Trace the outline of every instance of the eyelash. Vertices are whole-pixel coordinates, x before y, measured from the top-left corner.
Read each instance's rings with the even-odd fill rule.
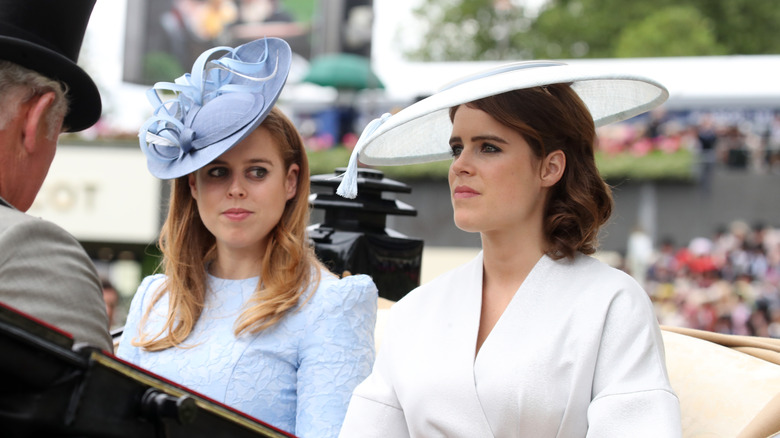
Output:
[[[268,170],[262,167],[254,167],[250,169],[248,173],[252,173],[252,177],[260,179],[264,178],[268,175]],[[259,175],[256,174],[259,173]]]
[[[260,179],[266,178],[268,171],[265,167],[252,167],[245,172],[253,178]],[[208,176],[214,178],[221,178],[227,176],[229,172],[226,167],[215,167],[208,170],[207,173]]]
[[[480,146],[480,152],[487,153],[496,153],[501,152],[501,148],[498,147],[490,143],[482,143]],[[451,145],[451,156],[454,158],[458,157],[463,151],[463,145]]]
[[[207,174],[209,177],[215,178],[219,178],[225,176],[227,173],[226,168],[222,167],[213,167],[215,168],[208,169]]]

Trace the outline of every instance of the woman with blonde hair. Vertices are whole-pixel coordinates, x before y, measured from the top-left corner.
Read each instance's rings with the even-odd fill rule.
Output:
[[[634,116],[664,101],[668,92],[652,80],[618,73],[590,71],[551,61],[509,64],[464,79],[390,117],[372,124],[356,147],[340,193],[354,195],[353,174],[358,158],[366,164],[405,164],[450,158],[449,183],[455,224],[460,229],[481,234],[482,250],[475,259],[413,290],[392,307],[372,374],[356,388],[341,433],[341,437],[533,437],[537,438],[676,437],[681,435],[679,402],[668,380],[660,331],[648,296],[632,277],[593,258],[600,228],[606,223],[612,210],[611,190],[599,175],[594,158],[595,126]]]
[[[353,387],[369,374],[374,355],[373,344],[377,291],[369,276],[359,275],[339,279],[328,272],[317,260],[307,238],[309,169],[302,141],[293,123],[274,105],[288,73],[291,53],[288,45],[282,39],[266,38],[233,49],[220,47],[202,54],[191,72],[173,84],[157,84],[177,92],[176,98],[162,103],[154,92],[157,111],[141,130],[141,143],[152,175],[173,180],[169,211],[159,239],[165,273],[144,278],[132,302],[117,356],[299,437],[324,437],[337,435]],[[218,49],[229,53],[216,60],[209,60]]]

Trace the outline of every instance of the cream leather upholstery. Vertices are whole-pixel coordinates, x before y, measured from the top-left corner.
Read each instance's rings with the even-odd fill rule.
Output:
[[[780,432],[780,365],[758,357],[772,358],[774,348],[780,348],[773,339],[734,336],[664,326],[663,334],[669,378],[681,402],[683,436],[687,438],[735,437],[744,438],[764,438]],[[767,349],[743,344],[757,344],[766,343]]]

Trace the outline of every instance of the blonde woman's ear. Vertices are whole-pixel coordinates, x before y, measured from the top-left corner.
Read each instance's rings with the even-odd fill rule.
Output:
[[[287,198],[288,201],[296,196],[297,190],[298,177],[300,169],[298,164],[292,164],[288,170],[287,178],[286,182]]]
[[[193,172],[188,175],[188,184],[190,188],[190,192],[192,197],[197,200],[197,187],[195,173]]]

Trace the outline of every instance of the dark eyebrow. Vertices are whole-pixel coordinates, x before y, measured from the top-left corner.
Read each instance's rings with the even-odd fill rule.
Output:
[[[471,138],[471,142],[487,141],[491,141],[504,144],[508,144],[508,142],[502,138],[497,136],[491,135],[479,135]],[[450,137],[450,144],[457,143],[462,143],[462,139],[458,136]]]
[[[475,136],[471,138],[472,142],[485,141],[491,141],[504,144],[508,144],[508,142],[504,139],[500,137],[492,135],[478,135],[480,136]]]

